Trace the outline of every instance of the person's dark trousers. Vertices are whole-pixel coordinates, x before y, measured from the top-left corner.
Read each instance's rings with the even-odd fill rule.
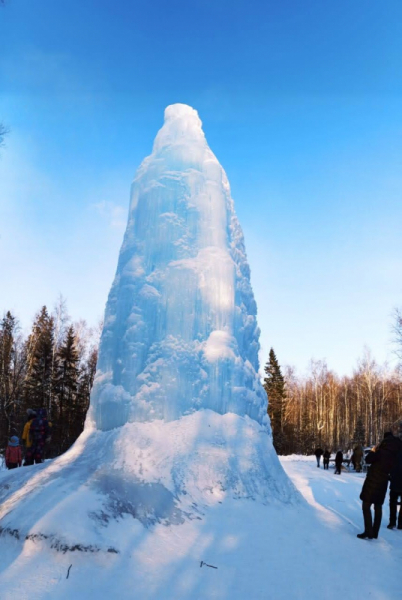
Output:
[[[398,498],[402,499],[402,495],[396,492],[390,491],[390,499],[389,503],[390,513],[390,525],[396,526],[397,518],[397,506]],[[402,530],[402,505],[399,510],[398,523],[398,528]]]
[[[14,469],[18,467],[18,464],[16,463],[9,463],[7,467],[10,471],[10,469]]]
[[[378,536],[382,518],[382,505],[378,504],[374,504],[374,525],[372,520],[371,503],[367,502],[363,502],[362,507],[364,520],[365,532],[369,537],[377,538]]]
[[[320,456],[316,456],[317,463],[317,467],[320,467],[320,458],[321,458]]]
[[[341,466],[343,465],[340,465],[336,464],[335,474],[341,474]]]
[[[324,458],[323,464],[323,468],[328,470],[329,466],[329,460],[325,460]]]

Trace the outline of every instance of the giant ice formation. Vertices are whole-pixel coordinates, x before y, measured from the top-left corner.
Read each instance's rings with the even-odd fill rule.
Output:
[[[156,138],[152,154],[143,162],[133,183],[128,223],[115,278],[107,305],[97,373],[85,430],[70,450],[53,461],[0,474],[0,537],[8,536],[40,547],[45,544],[62,551],[130,553],[136,547],[141,556],[141,532],[159,524],[189,526],[197,520],[208,521],[209,509],[230,500],[293,503],[298,497],[282,469],[272,445],[266,411],[266,397],[258,377],[259,334],[242,233],[234,211],[226,174],[207,145],[196,110],[178,103],[165,109],[165,123]],[[169,551],[174,559],[178,550],[168,542]]]
[[[221,414],[230,412],[249,416],[261,423],[266,413],[266,396],[258,377],[259,330],[256,321],[256,306],[252,291],[242,232],[235,213],[226,173],[208,146],[197,111],[183,103],[166,107],[164,125],[157,134],[151,155],[144,159],[133,182],[128,222],[114,281],[107,304],[97,372],[88,420],[102,430],[109,430],[128,422],[161,419],[169,421],[202,408],[209,408]]]

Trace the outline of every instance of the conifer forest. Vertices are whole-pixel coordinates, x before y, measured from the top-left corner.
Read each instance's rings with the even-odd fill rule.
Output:
[[[4,452],[8,438],[12,435],[20,436],[27,417],[27,409],[46,408],[52,427],[51,441],[46,450],[46,457],[54,457],[66,451],[82,432],[89,403],[90,392],[96,371],[98,336],[83,320],[73,324],[67,314],[65,302],[61,297],[52,313],[44,305],[36,315],[29,335],[24,338],[17,318],[9,311],[3,317],[0,324],[0,452]]]

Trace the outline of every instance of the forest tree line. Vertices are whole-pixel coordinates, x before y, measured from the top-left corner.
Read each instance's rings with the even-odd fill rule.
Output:
[[[89,403],[91,390],[96,370],[100,326],[95,330],[88,327],[85,321],[70,322],[65,302],[61,296],[51,313],[44,305],[36,316],[29,334],[24,337],[17,319],[9,310],[0,322],[0,453],[4,452],[7,441],[12,434],[20,437],[25,422],[27,409],[46,408],[52,427],[52,440],[47,449],[47,457],[56,456],[66,451],[82,432]],[[329,369],[325,361],[311,361],[309,373],[305,376],[297,376],[293,367],[286,367],[283,373],[272,348],[265,369],[264,386],[269,397],[268,412],[271,422],[274,445],[279,454],[311,454],[316,446],[347,450],[357,443],[369,446],[378,442],[386,429],[390,429],[402,419],[402,369],[391,370],[377,364],[368,351],[358,363],[353,375],[340,377]],[[402,362],[402,312],[395,313],[395,328],[396,352]]]
[[[61,297],[51,314],[45,305],[36,315],[30,333],[26,337],[22,334],[18,320],[9,310],[0,321],[0,452],[3,453],[9,437],[14,434],[20,437],[26,420],[26,409],[46,408],[52,427],[51,441],[46,450],[46,457],[54,457],[66,451],[82,432],[89,403],[90,394],[96,370],[98,339],[98,332],[88,327],[84,321],[72,323],[67,313],[65,302]]]
[[[308,374],[303,377],[297,376],[293,368],[286,367],[283,373],[273,349],[271,349],[265,372],[264,386],[269,396],[268,413],[270,417],[274,444],[278,454],[311,454],[317,446],[326,447],[333,452],[339,449],[345,451],[352,448],[357,444],[372,446],[381,440],[385,431],[394,429],[398,423],[402,421],[402,372],[401,367],[391,370],[385,365],[378,365],[367,349],[357,364],[352,376],[339,376],[329,369],[325,361],[311,361]],[[402,320],[400,312],[397,316],[395,331],[399,340],[396,353],[402,358]]]

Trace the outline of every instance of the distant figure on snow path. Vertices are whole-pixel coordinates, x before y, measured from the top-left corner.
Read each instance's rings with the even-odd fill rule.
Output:
[[[397,514],[398,498],[401,503],[402,501],[402,444],[397,454],[395,463],[390,473],[390,494],[389,498],[390,518],[388,526],[389,529],[393,529],[397,524]],[[402,530],[402,503],[399,508],[398,525],[398,529]],[[402,422],[399,427],[398,437],[402,441]]]
[[[331,454],[329,450],[326,448],[323,455],[323,464],[324,470],[327,469],[328,471],[329,467],[329,462]]]
[[[384,502],[388,485],[389,476],[395,464],[397,455],[402,447],[402,441],[390,432],[385,432],[383,441],[366,455],[366,463],[370,466],[360,496],[362,502],[362,506],[364,521],[364,532],[356,536],[361,539],[377,539],[382,519],[382,506]],[[373,525],[371,507],[374,503],[374,523]]]
[[[354,449],[353,453],[354,461],[354,467],[356,472],[361,472],[361,466],[363,455],[363,449],[361,445],[357,445]]]
[[[319,469],[320,465],[320,461],[321,457],[324,453],[322,449],[323,448],[317,447],[314,453],[316,457],[317,461],[317,466]]]
[[[6,469],[13,469],[21,466],[22,462],[22,457],[21,448],[19,444],[19,440],[17,436],[12,436],[9,441],[6,451],[5,457]]]
[[[341,450],[338,450],[338,451],[335,458],[335,470],[334,474],[341,474],[341,471],[343,459],[343,454]]]

